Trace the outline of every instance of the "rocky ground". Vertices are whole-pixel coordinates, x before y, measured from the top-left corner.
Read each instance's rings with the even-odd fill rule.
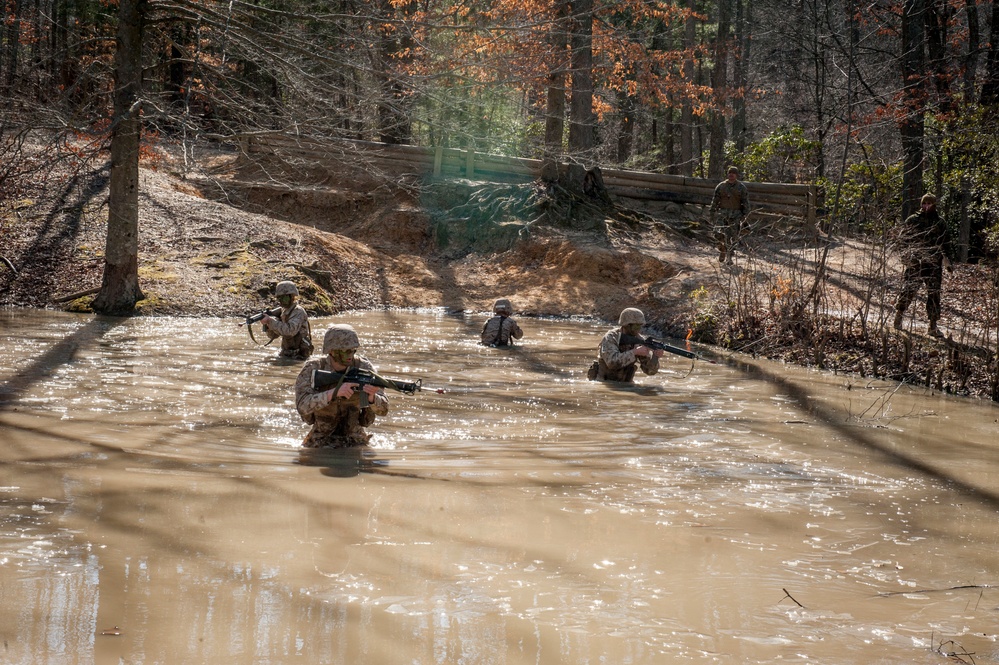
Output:
[[[866,244],[842,239],[817,240],[791,220],[757,220],[734,266],[721,266],[700,222],[702,211],[664,203],[580,228],[540,223],[503,212],[496,199],[482,202],[490,218],[452,214],[482,192],[470,183],[426,188],[374,176],[295,181],[220,155],[202,171],[181,176],[177,163],[164,154],[141,170],[139,280],[146,298],[136,308],[141,315],[237,316],[274,305],[273,284],[287,278],[299,284],[305,306],[315,315],[378,307],[445,307],[451,310],[488,311],[495,297],[511,297],[520,316],[590,316],[613,321],[624,306],[642,307],[656,328],[674,337],[693,331],[694,339],[807,365],[924,383],[944,391],[995,398],[995,361],[984,335],[995,328],[995,286],[989,268],[962,265],[945,279],[944,328],[950,340],[926,337],[922,306],[910,310],[906,334],[885,329],[899,268]],[[11,263],[0,266],[0,305],[86,310],[102,276],[107,209],[107,172],[82,172],[24,188],[0,210],[0,255]],[[808,298],[822,256],[827,267],[819,298]],[[507,192],[513,197],[523,194],[523,187]]]

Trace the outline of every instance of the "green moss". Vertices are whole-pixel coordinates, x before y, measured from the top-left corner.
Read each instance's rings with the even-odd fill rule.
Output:
[[[137,302],[134,309],[136,314],[141,315],[147,315],[156,313],[163,310],[168,305],[167,301],[155,293],[145,290],[144,292],[145,298]]]
[[[86,295],[68,302],[63,305],[63,310],[68,312],[77,313],[92,313],[93,311],[91,305],[96,295]]]
[[[161,266],[158,261],[153,261],[143,265],[138,268],[138,273],[140,280],[145,281],[175,282],[180,278],[177,274]]]

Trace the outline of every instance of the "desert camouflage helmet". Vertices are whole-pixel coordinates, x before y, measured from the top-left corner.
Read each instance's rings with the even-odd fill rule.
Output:
[[[275,296],[290,295],[299,295],[299,291],[294,283],[290,281],[282,281],[277,283],[275,290]]]
[[[638,324],[644,325],[646,321],[644,314],[642,311],[636,308],[626,308],[620,313],[619,320],[619,325]]]
[[[323,345],[323,353],[328,355],[331,351],[338,350],[357,349],[359,346],[359,339],[353,327],[347,324],[335,324],[325,333]]]
[[[504,298],[496,300],[493,307],[493,311],[498,314],[504,314],[509,315],[513,313],[513,308],[510,300]]]

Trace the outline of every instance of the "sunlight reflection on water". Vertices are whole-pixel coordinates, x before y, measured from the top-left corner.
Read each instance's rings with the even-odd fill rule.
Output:
[[[0,434],[5,442],[0,480],[0,571],[5,597],[0,623],[9,627],[7,662],[426,662],[589,662],[935,662],[927,647],[942,634],[988,659],[994,650],[992,587],[973,590],[980,600],[958,591],[916,592],[985,581],[997,567],[995,407],[913,391],[894,392],[891,406],[904,416],[890,423],[856,417],[895,387],[845,390],[841,377],[760,363],[792,385],[762,379],[741,357],[713,366],[667,356],[662,373],[629,387],[590,383],[582,375],[607,325],[585,320],[524,320],[525,342],[515,350],[486,349],[475,343],[485,315],[425,310],[351,313],[312,322],[317,339],[334,320],[355,324],[365,352],[384,376],[421,380],[445,394],[390,395],[393,410],[374,425],[370,451],[304,451],[298,446],[307,429],[294,410],[292,388],[300,365],[276,362],[274,347],[256,347],[233,319],[106,319],[39,312],[0,312]],[[116,624],[125,630],[112,643],[100,632]]]

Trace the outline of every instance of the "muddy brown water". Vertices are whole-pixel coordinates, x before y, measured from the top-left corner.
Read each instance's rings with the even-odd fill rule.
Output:
[[[662,373],[629,388],[587,382],[582,373],[607,325],[589,321],[524,320],[525,341],[517,350],[485,349],[474,343],[485,315],[451,316],[439,311],[363,312],[314,321],[318,339],[332,321],[355,324],[367,354],[386,377],[420,379],[446,394],[390,395],[392,411],[375,425],[373,447],[365,454],[305,453],[298,445],[307,429],[293,410],[292,386],[299,366],[275,363],[273,348],[256,348],[232,319],[107,319],[32,311],[0,311],[0,663],[533,663],[940,663],[947,652],[973,653],[965,662],[995,662],[999,584],[999,410],[992,404],[935,395],[928,391],[724,355],[716,366],[668,356]]]

